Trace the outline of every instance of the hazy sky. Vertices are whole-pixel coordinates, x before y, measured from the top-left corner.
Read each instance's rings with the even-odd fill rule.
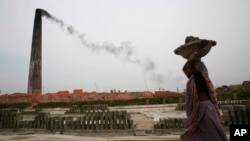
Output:
[[[27,92],[29,64],[30,57],[35,9],[40,8],[45,10],[55,17],[62,20],[66,26],[62,26],[46,18],[42,18],[42,63],[43,93],[65,90],[83,89],[85,91],[93,91],[104,92],[112,89],[132,91],[142,91],[146,90],[155,91],[160,89],[176,91],[178,86],[179,91],[184,90],[187,79],[182,71],[182,67],[185,62],[183,58],[174,54],[172,50],[184,43],[185,37],[190,35],[197,36],[201,38],[210,39],[217,41],[217,46],[213,47],[209,54],[202,59],[205,63],[209,71],[210,77],[216,87],[223,85],[240,84],[245,80],[250,80],[250,65],[248,61],[250,53],[250,0],[216,0],[0,0],[0,87],[1,93]],[[67,27],[73,27],[75,33],[72,35],[68,32]]]

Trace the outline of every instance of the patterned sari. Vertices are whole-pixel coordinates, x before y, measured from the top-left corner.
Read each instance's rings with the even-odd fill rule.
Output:
[[[181,136],[181,141],[227,141],[227,138],[225,134],[224,129],[221,123],[221,119],[217,102],[217,99],[215,91],[212,83],[209,78],[207,69],[204,63],[202,62],[196,62],[195,66],[198,72],[199,70],[205,79],[208,89],[209,96],[209,100],[203,101],[199,101],[194,78],[194,75],[191,76],[188,81],[186,87],[186,94],[185,98],[187,121],[186,119],[185,129],[184,133]]]

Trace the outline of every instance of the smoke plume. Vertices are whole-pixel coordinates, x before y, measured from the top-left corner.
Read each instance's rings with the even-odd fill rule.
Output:
[[[83,34],[77,31],[73,26],[65,24],[63,20],[57,18],[48,13],[47,11],[43,10],[41,15],[52,21],[60,25],[61,28],[66,29],[67,33],[71,35],[74,35],[81,41],[82,45],[89,49],[94,53],[100,51],[104,51],[115,56],[116,57],[121,57],[126,60],[126,61],[140,66],[144,71],[145,72],[150,72],[151,78],[152,81],[156,81],[158,85],[162,83],[164,81],[164,77],[162,75],[155,73],[154,68],[155,70],[155,66],[156,66],[154,61],[148,58],[144,59],[140,59],[136,58],[132,45],[131,41],[127,41],[121,42],[122,43],[118,46],[108,42],[101,44],[89,42],[85,39],[85,34]]]

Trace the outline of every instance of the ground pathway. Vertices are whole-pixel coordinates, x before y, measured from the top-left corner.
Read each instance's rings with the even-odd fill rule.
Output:
[[[48,134],[36,134],[34,135],[0,135],[0,140],[3,141],[178,141],[179,139],[179,137],[175,135],[161,136],[131,136],[113,137],[90,137],[74,136],[66,135]]]

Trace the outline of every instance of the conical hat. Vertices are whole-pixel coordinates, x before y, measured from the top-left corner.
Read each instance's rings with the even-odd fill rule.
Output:
[[[202,49],[199,55],[201,56],[199,57],[203,57],[208,54],[211,48],[211,47],[216,45],[216,42],[211,40],[201,39],[197,38],[199,37],[188,36],[187,38],[186,36],[185,44],[182,45],[175,49],[174,52],[177,55],[181,55],[183,58],[188,59],[190,55],[194,52],[199,48],[203,48]]]

